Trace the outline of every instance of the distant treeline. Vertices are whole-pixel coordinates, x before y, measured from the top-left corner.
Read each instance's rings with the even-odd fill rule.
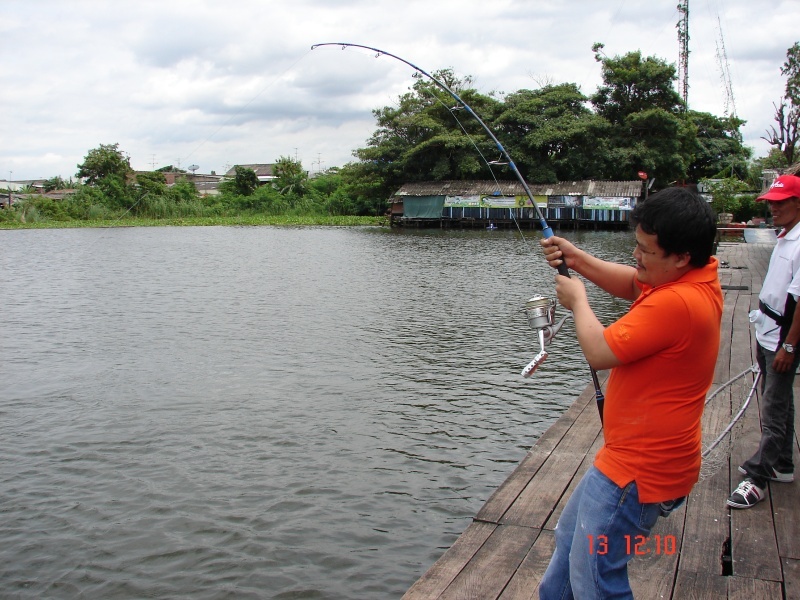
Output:
[[[281,156],[274,165],[275,180],[262,186],[252,169],[236,167],[235,176],[221,182],[218,195],[201,196],[187,177],[168,187],[163,171],[133,174],[128,157],[113,143],[90,150],[76,173],[79,185],[53,178],[46,187],[75,187],[77,191],[60,201],[34,196],[0,213],[0,221],[20,222],[118,219],[122,216],[151,219],[248,217],[253,216],[379,216],[385,214],[389,197],[404,183],[429,180],[468,180],[515,179],[500,163],[496,146],[469,112],[456,110],[451,96],[431,80],[420,79],[393,105],[373,110],[378,126],[365,147],[354,151],[355,161],[310,178],[299,161]],[[716,116],[687,109],[674,86],[677,79],[675,66],[655,57],[643,58],[638,51],[611,58],[603,55],[601,43],[592,46],[604,80],[592,96],[584,95],[576,83],[547,84],[501,96],[475,91],[470,77],[459,78],[449,69],[434,72],[434,77],[458,94],[502,141],[523,177],[531,183],[589,180],[632,180],[643,176],[655,182],[653,191],[681,181],[726,180],[724,192],[728,197],[760,189],[763,169],[787,167],[793,161],[797,136],[790,141],[774,133],[770,155],[752,160],[752,150],[743,145],[740,128],[745,122],[734,115]],[[800,46],[793,45],[780,72],[788,77],[786,97],[775,107],[780,131],[797,131],[800,97]]]

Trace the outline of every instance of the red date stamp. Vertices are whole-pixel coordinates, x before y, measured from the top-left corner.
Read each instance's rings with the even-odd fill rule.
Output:
[[[621,541],[624,546],[626,554],[639,556],[652,554],[657,555],[674,555],[677,550],[677,541],[675,535],[655,535],[649,536],[639,535],[633,536],[627,534],[623,536]],[[609,553],[611,543],[606,535],[587,535],[589,555],[604,555]]]

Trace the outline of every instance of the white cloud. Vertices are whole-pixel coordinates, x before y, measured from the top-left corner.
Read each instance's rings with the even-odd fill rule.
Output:
[[[224,3],[209,0],[107,1],[7,0],[0,5],[0,53],[9,59],[0,62],[3,92],[0,96],[0,178],[71,177],[88,151],[102,143],[117,143],[130,155],[134,168],[196,163],[204,173],[242,162],[270,162],[281,156],[297,156],[308,169],[341,165],[353,159],[352,150],[363,146],[376,127],[371,110],[392,104],[413,83],[411,68],[388,57],[375,58],[372,52],[332,47],[310,48],[315,43],[345,41],[377,47],[402,57],[430,73],[445,67],[472,78],[481,92],[510,92],[544,83],[576,82],[587,95],[600,83],[600,70],[590,49],[594,42],[604,42],[606,55],[620,55],[634,50],[675,63],[678,55],[676,2],[617,2],[609,4],[586,0],[539,2],[508,0],[488,3],[481,0],[397,1],[252,0]],[[788,48],[798,39],[785,24],[799,21],[800,5],[792,0],[782,0],[755,14],[751,0],[710,0],[690,12],[690,107],[722,116],[726,101],[718,58],[721,26],[738,115],[748,123],[743,129],[746,143],[763,156],[769,147],[759,138],[773,121],[773,103],[782,96],[785,81],[779,72]]]

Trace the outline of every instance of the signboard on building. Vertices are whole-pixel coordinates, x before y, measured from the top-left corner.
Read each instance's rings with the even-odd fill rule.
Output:
[[[565,195],[567,196],[549,196],[547,206],[550,208],[581,208],[583,196]]]
[[[630,197],[612,197],[588,196],[584,198],[583,205],[583,209],[608,210],[622,210],[627,211],[632,210],[635,204],[635,199]]]
[[[481,201],[481,196],[477,195],[470,196],[445,196],[444,208],[461,207],[467,208],[470,207],[478,207],[482,206]]]

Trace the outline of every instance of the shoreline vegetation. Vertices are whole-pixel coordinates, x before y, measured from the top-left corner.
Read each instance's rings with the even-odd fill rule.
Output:
[[[139,227],[174,226],[292,226],[296,227],[321,226],[388,226],[387,217],[358,216],[302,215],[298,216],[280,215],[240,215],[238,216],[206,216],[161,218],[123,217],[115,219],[81,220],[60,221],[52,220],[41,220],[33,222],[7,221],[0,221],[0,230],[39,229]]]
[[[496,150],[492,141],[482,135],[476,119],[462,125],[440,99],[441,88],[422,78],[395,105],[373,110],[378,127],[365,146],[352,152],[357,161],[310,175],[297,158],[282,156],[270,165],[235,165],[222,176],[199,180],[171,164],[153,171],[135,171],[117,142],[89,150],[72,181],[56,177],[15,190],[7,189],[7,208],[0,211],[0,229],[179,225],[386,225],[387,202],[404,183],[423,181],[498,180],[488,157]],[[707,186],[716,212],[729,214],[743,223],[766,211],[753,200],[771,172],[794,168],[796,141],[772,136],[770,155],[752,161],[752,149],[744,146],[740,128],[746,121],[727,114],[721,117],[689,110],[672,84],[677,79],[674,65],[656,57],[643,57],[639,51],[611,58],[603,54],[601,42],[591,48],[602,69],[603,83],[591,97],[583,94],[575,83],[550,84],[497,97],[478,93],[470,76],[459,78],[449,68],[436,72],[433,81],[442,80],[469,100],[507,140],[509,154],[521,157],[514,170],[533,184],[589,180],[628,181],[637,177],[662,187],[668,182]],[[796,129],[800,93],[796,82],[800,69],[800,42],[787,51],[787,61],[780,73],[788,76],[787,92],[775,115],[781,131]],[[216,187],[201,186],[203,195],[194,183],[216,183]]]

